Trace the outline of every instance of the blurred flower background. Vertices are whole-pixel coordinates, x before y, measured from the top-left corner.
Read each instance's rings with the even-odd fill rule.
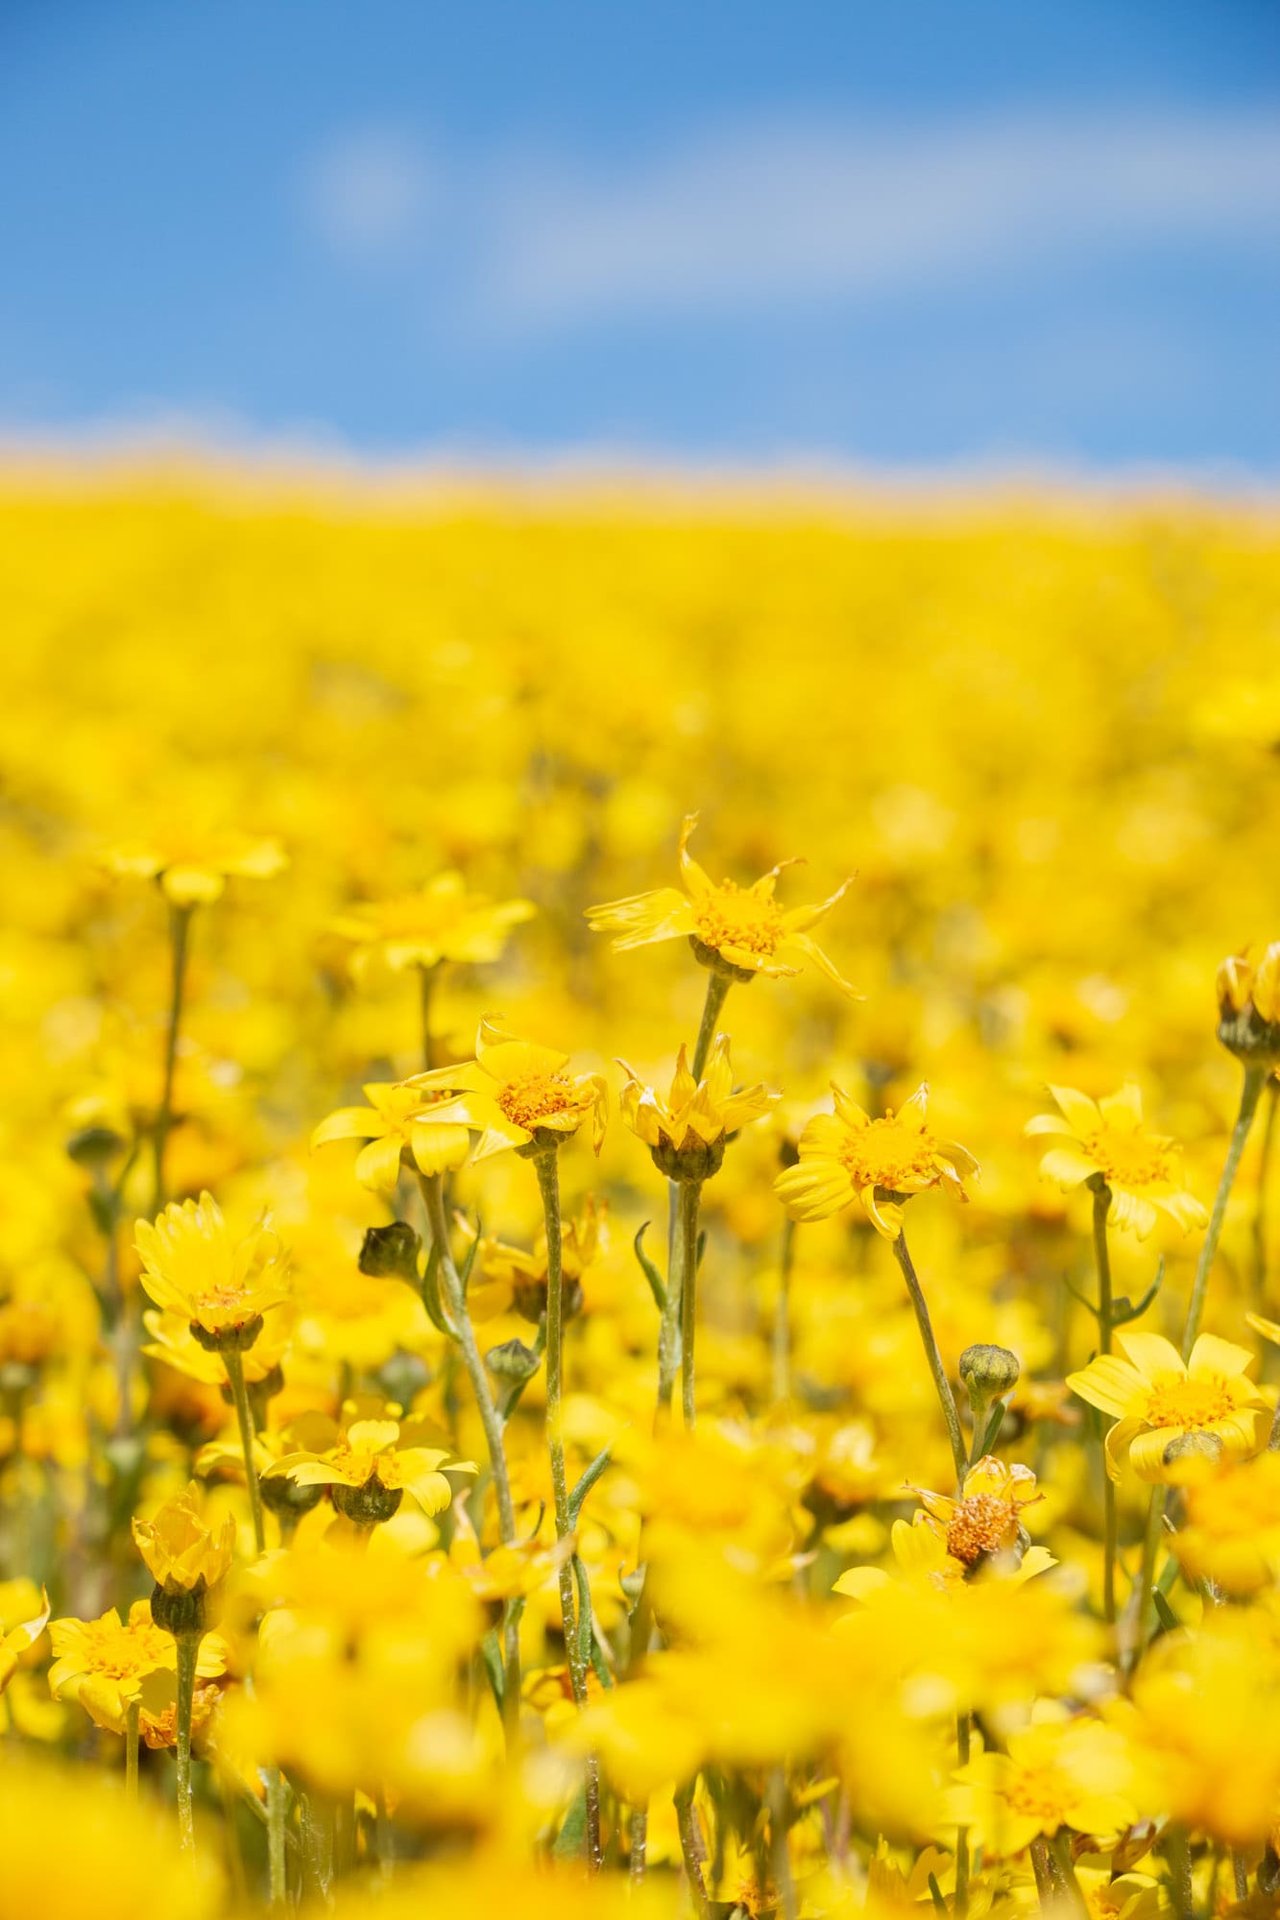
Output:
[[[15,5],[0,20],[5,301],[0,321],[0,1722],[0,1916],[317,1911],[844,1915],[1266,1916],[1280,1880],[1277,1086],[1280,956],[1274,849],[1280,745],[1280,523],[1276,511],[1277,14],[1264,5],[648,7]]]

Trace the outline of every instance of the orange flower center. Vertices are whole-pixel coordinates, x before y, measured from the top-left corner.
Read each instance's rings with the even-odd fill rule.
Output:
[[[972,1565],[982,1554],[994,1552],[1009,1543],[1016,1529],[1014,1511],[1010,1504],[994,1493],[971,1495],[958,1502],[948,1525],[946,1537],[947,1552],[967,1565]]]
[[[498,1089],[496,1097],[499,1107],[510,1122],[531,1132],[552,1117],[585,1111],[590,1095],[578,1087],[568,1072],[558,1071],[553,1073],[536,1072],[517,1077]]]
[[[890,1191],[908,1191],[934,1182],[937,1176],[935,1140],[927,1131],[906,1127],[891,1114],[868,1122],[868,1126],[850,1130],[841,1149],[841,1158],[855,1185],[861,1187],[878,1187]]]
[[[1173,1145],[1140,1129],[1128,1131],[1104,1128],[1082,1138],[1083,1152],[1093,1161],[1108,1183],[1134,1189],[1150,1186],[1169,1186],[1177,1183],[1177,1150]]]
[[[356,1449],[344,1441],[338,1445],[328,1457],[336,1469],[360,1485],[365,1485],[376,1475],[384,1487],[389,1488],[400,1485],[397,1466],[393,1451],[374,1452],[367,1449]]]
[[[1238,1383],[1224,1378],[1182,1378],[1171,1375],[1161,1380],[1151,1389],[1143,1416],[1149,1426],[1160,1428],[1169,1427],[1195,1431],[1208,1428],[1234,1411],[1242,1401]]]
[[[138,1625],[117,1625],[109,1621],[87,1623],[84,1629],[84,1663],[86,1671],[115,1680],[138,1679],[166,1663],[171,1643],[163,1631],[145,1622]]]
[[[774,953],[784,933],[782,912],[774,899],[739,887],[732,881],[726,881],[697,904],[695,915],[697,936],[704,945],[717,951],[727,945],[766,957]]]
[[[1063,1823],[1063,1796],[1060,1782],[1052,1770],[1044,1769],[1036,1773],[1011,1771],[1002,1789],[1003,1797],[1013,1812],[1037,1820],[1045,1831],[1055,1829]]]

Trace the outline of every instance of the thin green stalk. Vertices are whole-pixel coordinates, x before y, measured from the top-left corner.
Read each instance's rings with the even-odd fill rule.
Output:
[[[166,1030],[161,1098],[155,1121],[153,1139],[153,1216],[159,1214],[165,1203],[164,1160],[173,1117],[173,1098],[177,1051],[186,984],[191,920],[194,910],[193,906],[170,903],[171,974],[169,1007]]]
[[[552,1479],[555,1532],[558,1544],[571,1541],[573,1530],[569,1512],[567,1476],[563,1439],[563,1289],[562,1236],[557,1145],[533,1155],[543,1207],[547,1252],[546,1427]],[[561,1560],[558,1577],[562,1624],[574,1702],[581,1708],[586,1703],[586,1670],[578,1637],[573,1568],[568,1553]],[[598,1760],[588,1754],[585,1769],[587,1859],[591,1868],[596,1871],[602,1863]]]
[[[286,1840],[286,1784],[280,1768],[271,1768],[268,1774],[266,1787],[269,1889],[270,1904],[274,1908],[284,1908],[287,1900]]]
[[[175,1637],[177,1686],[176,1691],[176,1735],[177,1801],[180,1841],[184,1848],[194,1848],[194,1831],[191,1772],[191,1736],[196,1668],[202,1634],[185,1633]]]
[[[1051,1856],[1062,1891],[1064,1905],[1073,1910],[1078,1920],[1087,1920],[1088,1908],[1072,1860],[1069,1834],[1065,1829],[1060,1829],[1049,1843]]]
[[[244,1374],[243,1353],[237,1348],[226,1348],[222,1354],[237,1417],[251,1510],[256,1552],[260,1555],[265,1551],[265,1535],[263,1509],[254,1453],[254,1431]]]
[[[139,1767],[139,1734],[140,1700],[134,1699],[128,1703],[126,1715],[125,1743],[126,1779],[126,1796],[131,1800],[136,1799],[138,1791]]]
[[[790,1289],[797,1222],[788,1215],[783,1225],[779,1266],[779,1288],[773,1332],[773,1396],[776,1404],[783,1405],[789,1399],[791,1387],[790,1376],[791,1340],[790,1323]]]
[[[695,1344],[698,1250],[698,1224],[701,1182],[687,1182],[680,1185],[680,1235],[682,1247],[681,1332],[681,1369],[683,1418],[686,1429],[692,1431],[696,1420],[694,1350]]]
[[[954,1914],[957,1920],[964,1920],[967,1915],[970,1861],[967,1828],[958,1828],[955,1852],[955,1881]],[[957,1761],[958,1769],[967,1766],[971,1756],[971,1718],[967,1711],[958,1715],[956,1726]]]
[[[892,1243],[893,1250],[903,1275],[914,1310],[922,1341],[949,1436],[958,1480],[963,1481],[967,1459],[962,1429],[954,1397],[937,1344],[924,1295],[907,1246],[904,1231],[900,1231]]]
[[[693,1803],[695,1780],[688,1781],[676,1789],[674,1798],[681,1849],[692,1902],[700,1920],[707,1920],[710,1910],[703,1870],[705,1859],[705,1848]]]
[[[665,1303],[661,1317],[658,1341],[658,1383],[657,1403],[659,1420],[670,1410],[679,1360],[685,1261],[683,1235],[676,1231],[668,1267]],[[677,1222],[683,1188],[671,1182],[671,1194],[676,1201]]]
[[[483,1364],[450,1245],[441,1176],[418,1176],[431,1237],[437,1252],[449,1316],[483,1425],[498,1509],[500,1539],[504,1545],[514,1544],[516,1533],[515,1515],[503,1439],[503,1426]]]
[[[691,1068],[695,1081],[700,1081],[728,991],[732,983],[731,977],[717,969],[709,970],[702,1015]]]
[[[1113,1318],[1113,1289],[1107,1229],[1112,1193],[1108,1185],[1101,1181],[1093,1190],[1093,1234],[1098,1291],[1097,1312],[1099,1352],[1110,1353],[1112,1346]],[[1115,1485],[1107,1469],[1104,1434],[1103,1479],[1104,1532],[1104,1571],[1103,1604],[1104,1618],[1109,1625],[1114,1625],[1116,1618],[1115,1574],[1118,1551],[1118,1517]]]
[[[1267,1079],[1267,1109],[1262,1139],[1253,1225],[1253,1297],[1255,1310],[1262,1311],[1266,1300],[1267,1278],[1268,1202],[1269,1175],[1275,1140],[1278,1103],[1280,1099],[1280,1082],[1273,1072]]]
[[[1136,1667],[1145,1650],[1152,1611],[1152,1590],[1159,1547],[1164,1528],[1164,1518],[1169,1488],[1158,1484],[1152,1490],[1138,1582],[1135,1591],[1135,1623],[1132,1665]]]
[[[782,1920],[798,1920],[798,1911],[788,1843],[788,1798],[785,1771],[780,1767],[774,1770],[769,1797],[769,1819],[771,1846],[770,1870],[774,1886],[778,1890]]]
[[[1169,1880],[1172,1905],[1179,1920],[1192,1920],[1194,1905],[1189,1842],[1186,1829],[1175,1823],[1166,1830],[1165,1853],[1169,1871]]]
[[[646,1868],[648,1812],[647,1806],[634,1808],[630,1816],[628,1830],[629,1877],[632,1884],[639,1884],[645,1877]]]
[[[1245,1064],[1240,1101],[1209,1224],[1199,1257],[1190,1299],[1182,1349],[1184,1359],[1188,1358],[1200,1330],[1208,1284],[1231,1191],[1262,1091],[1270,1071],[1267,1066],[1250,1062]]]

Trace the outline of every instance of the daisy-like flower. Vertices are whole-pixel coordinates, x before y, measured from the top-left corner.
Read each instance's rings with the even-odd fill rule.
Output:
[[[239,1240],[234,1239],[216,1202],[206,1190],[198,1200],[168,1205],[154,1222],[137,1221],[134,1242],[143,1264],[142,1285],[154,1304],[182,1316],[196,1339],[214,1346],[252,1344],[266,1313],[288,1301],[291,1290],[286,1258],[277,1236],[261,1223]]]
[[[1032,1470],[1021,1464],[1009,1465],[988,1454],[967,1471],[959,1496],[953,1497],[922,1489],[919,1495],[929,1523],[943,1540],[948,1554],[969,1569],[992,1555],[1011,1552],[1026,1542],[1020,1514],[1024,1507],[1040,1498]]]
[[[235,1516],[226,1513],[216,1531],[205,1525],[198,1506],[194,1482],[183,1493],[162,1506],[149,1520],[134,1518],[131,1526],[135,1543],[157,1587],[169,1596],[213,1589],[228,1573],[232,1561],[236,1530]]]
[[[1126,1084],[1116,1093],[1095,1101],[1077,1090],[1052,1085],[1049,1089],[1061,1112],[1034,1116],[1025,1127],[1027,1135],[1065,1136],[1067,1144],[1051,1147],[1041,1160],[1041,1172],[1065,1189],[1101,1179],[1112,1193],[1111,1214],[1117,1224],[1145,1238],[1163,1211],[1185,1231],[1206,1224],[1207,1211],[1186,1187],[1181,1175],[1181,1151],[1174,1139],[1151,1132],[1143,1123],[1141,1094],[1136,1085]]]
[[[795,975],[806,962],[819,968],[841,991],[853,998],[859,997],[808,932],[833,909],[851,884],[848,879],[822,903],[783,911],[775,897],[777,877],[790,862],[783,862],[749,886],[741,887],[729,879],[715,884],[687,851],[698,817],[695,813],[684,820],[679,841],[679,861],[683,889],[664,888],[589,908],[585,916],[593,931],[613,934],[613,949],[623,951],[675,938],[688,937],[701,964],[727,969],[732,977],[747,981],[759,974],[775,977]]]
[[[1235,1459],[1255,1453],[1266,1444],[1273,1410],[1265,1392],[1246,1375],[1255,1355],[1210,1333],[1199,1336],[1186,1362],[1169,1340],[1152,1333],[1123,1329],[1114,1336],[1124,1356],[1098,1354],[1084,1370],[1068,1375],[1068,1383],[1080,1398],[1114,1419],[1105,1441],[1107,1470],[1117,1480],[1125,1458],[1144,1481],[1172,1483],[1179,1477],[1177,1444],[1193,1436],[1206,1436],[1205,1448]]]
[[[96,1725],[118,1733],[124,1732],[129,1705],[142,1698],[143,1684],[149,1676],[162,1670],[172,1675],[176,1668],[176,1649],[172,1635],[154,1623],[148,1601],[140,1600],[132,1605],[126,1622],[114,1607],[93,1621],[67,1617],[50,1623],[54,1659],[48,1677],[51,1690],[57,1699],[72,1699],[82,1706]],[[207,1634],[201,1641],[196,1667],[198,1679],[213,1679],[225,1671],[226,1647],[218,1634]]]
[[[857,1200],[879,1233],[896,1241],[903,1225],[902,1201],[939,1185],[958,1199],[967,1200],[964,1182],[978,1173],[977,1163],[962,1145],[935,1137],[926,1120],[927,1088],[922,1085],[900,1108],[874,1120],[833,1082],[835,1113],[814,1115],[801,1134],[798,1163],[779,1174],[774,1187],[794,1218],[801,1221],[825,1220]]]
[[[1223,1044],[1245,1062],[1255,1061],[1275,1065],[1280,1059],[1280,941],[1269,944],[1255,963],[1244,953],[1228,957],[1220,966],[1216,981],[1219,1010],[1218,1037]]]
[[[489,1015],[479,1023],[475,1060],[413,1076],[405,1085],[423,1091],[449,1090],[455,1096],[440,1108],[438,1117],[477,1131],[480,1137],[471,1156],[474,1163],[509,1148],[526,1148],[541,1143],[538,1137],[567,1138],[587,1119],[591,1121],[593,1147],[598,1154],[603,1139],[607,1102],[606,1084],[601,1074],[571,1074],[569,1055],[516,1037]]]
[[[416,1084],[368,1083],[362,1089],[369,1105],[336,1109],[315,1129],[310,1142],[313,1149],[338,1140],[361,1139],[368,1143],[356,1157],[355,1174],[361,1184],[380,1195],[393,1192],[403,1165],[429,1176],[458,1169],[466,1157],[469,1144],[468,1127],[456,1118],[442,1119],[441,1114],[451,1097],[445,1092]]]
[[[1007,1751],[981,1753],[956,1773],[949,1799],[949,1817],[991,1856],[1005,1858],[1018,1853],[1039,1837],[1050,1838],[1065,1826],[1085,1835],[1114,1838],[1135,1821],[1138,1810],[1133,1798],[1132,1764],[1122,1733],[1090,1719],[1038,1721],[1007,1736]]]
[[[537,910],[531,901],[520,899],[497,903],[484,894],[468,892],[463,877],[455,871],[443,872],[419,891],[353,907],[333,922],[333,931],[354,944],[356,965],[377,953],[394,972],[416,966],[429,969],[444,961],[480,964],[499,960],[511,929],[531,918]]]
[[[168,834],[158,833],[144,841],[122,844],[103,854],[103,866],[116,875],[155,879],[174,906],[187,907],[214,902],[223,894],[228,878],[271,878],[284,869],[288,861],[277,839],[257,838],[231,832],[201,832],[186,828]]]
[[[1058,1563],[1043,1545],[1031,1545],[1016,1562],[1013,1556],[1002,1554],[992,1559],[967,1561],[948,1549],[946,1532],[929,1512],[917,1511],[911,1522],[896,1519],[890,1533],[896,1571],[874,1566],[858,1566],[847,1570],[833,1583],[833,1592],[866,1604],[892,1604],[894,1592],[903,1586],[932,1588],[944,1592],[956,1592],[980,1574],[1019,1587]]]
[[[1218,1472],[1185,1488],[1186,1517],[1171,1541],[1172,1550],[1186,1573],[1195,1580],[1209,1580],[1231,1597],[1246,1597],[1274,1585],[1280,1574],[1280,1453],[1265,1450],[1250,1460],[1225,1464]]]
[[[762,1084],[734,1091],[729,1036],[718,1034],[711,1048],[702,1079],[697,1081],[689,1068],[686,1049],[681,1045],[669,1094],[665,1100],[624,1062],[619,1062],[628,1078],[620,1100],[622,1116],[633,1132],[649,1147],[658,1169],[672,1179],[707,1178],[719,1169],[727,1137],[769,1111],[782,1096]]]
[[[492,1238],[482,1237],[467,1292],[467,1305],[473,1320],[486,1321],[510,1309],[535,1326],[546,1316],[548,1296],[548,1257],[545,1229],[539,1233],[531,1251]],[[582,1275],[608,1246],[605,1206],[589,1194],[579,1214],[563,1220],[561,1246],[565,1317],[573,1318],[583,1305]],[[458,1223],[464,1239],[475,1237],[468,1221]]]
[[[393,1517],[406,1490],[428,1516],[447,1508],[454,1493],[444,1471],[474,1473],[474,1463],[451,1460],[447,1451],[422,1444],[431,1429],[418,1418],[401,1419],[400,1409],[389,1405],[374,1417],[359,1402],[347,1402],[340,1422],[320,1413],[301,1415],[288,1432],[294,1446],[265,1470],[264,1480],[284,1476],[301,1486],[330,1486],[336,1510],[358,1523],[370,1524]]]
[[[0,1694],[4,1693],[18,1670],[22,1656],[36,1644],[49,1621],[50,1610],[46,1593],[41,1590],[41,1611],[27,1620],[21,1622],[6,1633],[0,1631]]]
[[[143,1313],[143,1324],[149,1339],[142,1349],[143,1354],[204,1385],[220,1389],[227,1380],[223,1356],[203,1345],[192,1335],[190,1322],[183,1313],[150,1309]],[[291,1303],[275,1310],[265,1319],[263,1332],[243,1354],[244,1377],[251,1387],[260,1385],[280,1367],[294,1336],[294,1316]]]

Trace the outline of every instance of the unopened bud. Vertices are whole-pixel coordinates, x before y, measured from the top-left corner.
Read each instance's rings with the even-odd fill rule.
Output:
[[[971,1400],[985,1403],[1010,1392],[1020,1377],[1020,1363],[1017,1355],[1007,1348],[993,1344],[979,1343],[967,1347],[960,1356],[959,1373]]]
[[[513,1338],[488,1350],[485,1356],[486,1364],[494,1375],[505,1380],[521,1383],[531,1378],[540,1365],[540,1355],[518,1338]]]
[[[368,1228],[365,1233],[358,1261],[359,1272],[371,1277],[402,1279],[416,1286],[419,1278],[418,1265],[422,1238],[407,1221],[397,1220],[388,1225]]]
[[[368,1528],[392,1519],[400,1507],[403,1497],[402,1488],[387,1488],[375,1473],[358,1488],[338,1483],[331,1486],[332,1503],[336,1511],[360,1527]]]

